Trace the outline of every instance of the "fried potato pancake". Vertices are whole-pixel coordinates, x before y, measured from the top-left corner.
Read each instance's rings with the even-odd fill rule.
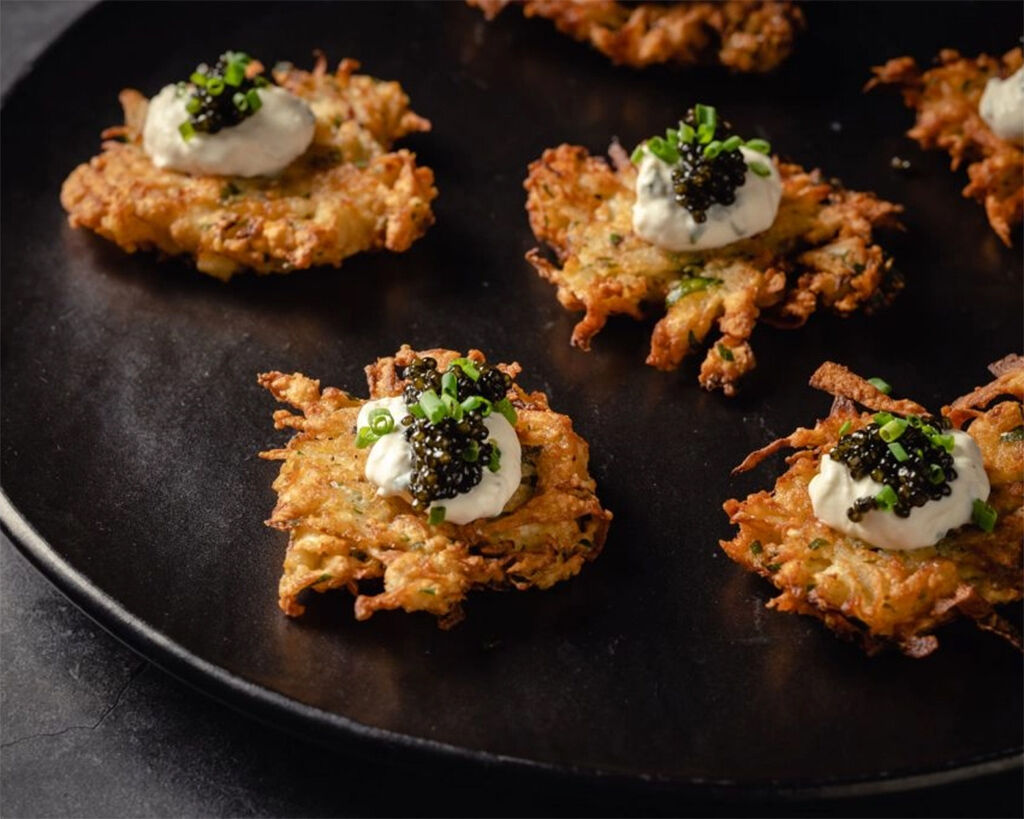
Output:
[[[811,429],[802,428],[749,456],[734,472],[748,471],[769,455],[786,447],[799,450],[787,458],[789,469],[779,477],[772,492],[760,491],[742,501],[730,499],[723,506],[740,533],[720,545],[734,561],[768,579],[781,593],[767,604],[779,610],[816,616],[839,635],[860,643],[869,654],[894,645],[911,657],[923,657],[939,647],[933,630],[961,615],[1021,648],[1018,630],[997,614],[993,606],[1021,600],[1024,587],[1022,544],[1024,537],[1024,359],[1014,356],[992,366],[996,379],[941,410],[957,429],[965,428],[980,448],[992,489],[988,502],[999,514],[991,534],[971,524],[953,530],[933,547],[904,551],[879,549],[838,532],[815,518],[807,485],[818,471],[821,455],[833,447],[845,422],[855,430],[873,421],[871,412],[859,412],[854,402],[876,411],[922,414],[923,409],[912,402],[891,400],[866,381],[833,363],[825,363],[810,380],[812,385],[837,395],[831,413]],[[1011,399],[990,405],[1003,395]]]
[[[613,63],[638,68],[659,63],[690,65],[719,63],[737,72],[766,72],[773,69],[789,56],[797,33],[805,24],[802,12],[792,2],[747,2],[743,0],[728,0],[724,2],[691,2],[626,4],[612,0],[528,0],[522,4],[525,16],[548,18],[562,32],[581,42],[587,42],[610,58]],[[508,0],[468,0],[470,4],[481,8],[488,20],[492,19],[508,4]]]
[[[273,486],[280,498],[267,524],[290,533],[279,591],[281,608],[292,617],[304,613],[299,594],[308,587],[320,592],[343,587],[355,595],[355,618],[363,621],[382,608],[430,612],[445,629],[462,619],[462,602],[472,588],[546,589],[577,574],[586,562],[595,559],[602,549],[612,515],[601,507],[588,471],[588,444],[574,432],[570,418],[552,411],[543,392],[527,393],[514,384],[508,395],[518,413],[516,431],[524,451],[522,484],[498,517],[457,525],[448,522],[433,526],[402,497],[381,497],[363,474],[368,450],[355,447],[356,419],[363,402],[334,387],[320,390],[319,382],[301,375],[272,372],[259,375],[259,383],[301,414],[279,409],[274,415],[275,428],[297,431],[286,447],[259,453],[265,459],[284,461]],[[405,385],[397,371],[418,356],[433,356],[442,371],[459,353],[439,348],[418,353],[404,345],[394,357],[382,358],[366,369],[371,399],[400,395]],[[513,378],[521,371],[518,363],[497,366]],[[373,593],[364,582],[383,578],[383,592]],[[468,358],[483,363],[483,353],[471,349]]]
[[[976,199],[984,205],[990,225],[1004,243],[1011,247],[1011,230],[1024,220],[1024,149],[996,136],[979,113],[979,103],[988,80],[993,77],[1006,78],[1022,65],[1022,49],[1018,47],[1007,52],[1001,59],[982,55],[974,59],[964,58],[954,49],[940,51],[937,67],[922,72],[912,57],[895,58],[873,69],[875,76],[867,83],[865,91],[880,85],[896,85],[901,89],[905,104],[917,111],[916,125],[906,133],[926,149],[944,149],[951,155],[951,168],[956,170],[964,160],[968,161],[967,173],[970,181],[963,191],[965,197]]]
[[[776,221],[766,232],[713,250],[680,253],[667,251],[634,234],[631,223],[637,170],[617,143],[610,150],[615,168],[582,147],[564,144],[548,151],[529,166],[527,208],[535,238],[553,247],[560,264],[552,264],[536,247],[526,255],[539,274],[557,286],[559,302],[568,310],[586,310],[585,316],[574,328],[572,344],[586,351],[611,314],[626,314],[640,320],[646,303],[664,304],[666,312],[654,329],[647,363],[664,371],[676,368],[687,355],[698,350],[716,322],[722,337],[707,350],[698,380],[705,387],[734,395],[738,379],[756,365],[749,339],[758,319],[786,328],[801,326],[820,304],[845,315],[861,307],[871,310],[887,303],[901,286],[890,259],[872,239],[875,226],[898,227],[896,216],[903,209],[872,194],[845,190],[837,181],[826,181],[818,171],[806,172],[796,164],[777,163],[784,188]],[[694,275],[719,282],[666,302],[674,284]]]
[[[406,150],[390,152],[393,141],[411,132],[430,130],[430,122],[412,112],[400,84],[353,73],[359,63],[344,59],[334,74],[327,73],[325,59],[321,54],[312,73],[282,63],[273,71],[276,83],[308,102],[317,120],[311,147],[276,177],[193,176],[155,167],[142,148],[142,135],[148,101],[140,92],[128,88],[119,94],[126,124],[104,131],[103,153],[73,171],[62,186],[61,201],[73,227],[87,227],[129,252],[152,248],[168,255],[191,254],[199,270],[223,280],[246,268],[261,273],[283,273],[318,265],[339,266],[343,259],[361,251],[382,249],[403,252],[434,223],[430,203],[437,195],[430,168],[416,166],[414,155]]]

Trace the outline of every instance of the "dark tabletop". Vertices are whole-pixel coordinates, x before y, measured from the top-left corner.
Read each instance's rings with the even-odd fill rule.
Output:
[[[0,547],[0,613],[3,622],[0,649],[0,816],[553,814],[822,815],[1021,815],[1021,771],[907,793],[840,801],[773,805],[705,802],[666,793],[582,786],[405,758],[398,760],[367,758],[380,750],[354,745],[347,754],[325,750],[248,719],[192,691],[116,642],[58,593],[4,540]],[[2,87],[5,92],[54,35],[91,4],[87,3],[4,2],[0,7],[2,42]]]

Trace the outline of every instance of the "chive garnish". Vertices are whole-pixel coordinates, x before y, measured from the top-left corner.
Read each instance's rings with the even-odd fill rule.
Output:
[[[361,449],[370,446],[378,440],[380,436],[375,433],[369,426],[364,426],[359,428],[356,439],[356,446]]]
[[[468,412],[480,408],[482,417],[486,417],[491,414],[493,406],[489,400],[481,396],[471,396],[461,402],[462,409]]]
[[[762,163],[758,162],[749,162],[748,167],[752,172],[761,177],[766,177],[770,176],[771,172],[770,168]]]
[[[888,443],[888,448],[898,462],[906,462],[910,457],[903,447],[899,443],[894,441],[895,442]]]
[[[898,496],[894,489],[889,485],[885,485],[875,496],[875,500],[879,507],[884,510],[892,508],[898,502]]]
[[[931,464],[927,475],[929,482],[935,485],[940,485],[946,481],[946,477],[945,472],[942,467],[937,464]]]
[[[437,424],[448,414],[444,404],[433,389],[427,389],[420,395],[419,405],[422,409],[427,419],[433,424]]]
[[[517,422],[517,413],[507,397],[493,404],[493,409],[503,415],[510,424],[514,426]]]
[[[770,153],[771,149],[770,143],[765,140],[756,138],[754,139],[748,140],[744,143],[744,147],[759,153],[766,155]]]
[[[720,342],[716,344],[716,349],[720,357],[725,361],[730,362],[734,362],[734,353],[723,343]]]
[[[852,421],[846,420],[840,427],[838,433],[838,437],[842,437],[849,432],[852,426]]]
[[[812,550],[816,550],[826,546],[831,545],[829,541],[823,538],[815,538],[808,544],[808,548]]]
[[[763,546],[759,540],[753,540],[750,545],[750,550],[752,554],[757,555],[761,554],[763,551]]]
[[[433,506],[430,510],[428,520],[429,525],[434,526],[438,525],[444,522],[446,514],[446,508],[443,506]]]
[[[480,371],[474,362],[467,358],[460,357],[452,360],[451,365],[459,367],[467,377],[476,382],[480,377]]]
[[[190,140],[195,136],[195,132],[194,128],[190,122],[187,121],[180,124],[178,128],[179,132],[185,142]]]
[[[867,379],[867,382],[885,395],[890,395],[892,388],[886,381],[879,377],[874,377]]]
[[[479,457],[479,445],[477,441],[471,440],[461,454],[462,459],[467,462],[472,463],[476,462]]]
[[[998,517],[997,511],[990,505],[986,502],[980,499],[974,499],[972,507],[972,521],[985,532],[992,532]]]
[[[489,442],[492,448],[491,455],[488,464],[488,468],[493,474],[500,470],[501,452],[498,444],[491,439]]]
[[[901,418],[894,418],[879,428],[879,435],[885,443],[890,443],[897,440],[905,431],[908,425],[907,421]]]
[[[450,397],[458,399],[457,382],[457,375],[453,372],[449,371],[442,374],[441,382],[442,394],[452,396]]]
[[[692,293],[702,291],[713,285],[721,284],[723,280],[714,277],[690,276],[679,280],[670,288],[666,297],[666,306],[671,306],[684,297]]]
[[[394,418],[389,410],[385,408],[377,408],[368,413],[368,421],[369,427],[374,434],[381,437],[393,431],[395,424]]]

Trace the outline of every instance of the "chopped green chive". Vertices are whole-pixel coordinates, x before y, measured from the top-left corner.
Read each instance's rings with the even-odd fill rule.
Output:
[[[705,146],[702,153],[705,158],[713,159],[721,153],[723,149],[723,142],[716,140],[714,140]]]
[[[375,433],[369,426],[364,426],[359,428],[356,439],[356,446],[361,449],[370,446],[378,440],[380,436]]]
[[[812,550],[816,550],[826,546],[831,545],[829,541],[823,538],[815,538],[808,544],[808,548]]]
[[[430,510],[428,520],[429,525],[434,526],[438,525],[444,522],[446,514],[446,508],[443,506],[433,506]]]
[[[687,144],[691,144],[696,137],[696,133],[692,126],[686,123],[680,123],[680,128],[679,130],[681,142]]]
[[[245,94],[241,92],[235,92],[232,97],[232,102],[238,110],[243,112],[248,110],[249,104]]]
[[[446,410],[446,414],[457,422],[463,419],[464,411],[461,405],[452,395],[446,393],[441,396],[441,400]]]
[[[517,413],[507,397],[493,404],[493,409],[505,417],[508,422],[514,426],[517,422]]]
[[[888,448],[898,462],[906,462],[910,457],[902,445],[897,442],[892,442],[888,444]]]
[[[480,376],[480,372],[475,363],[471,359],[461,357],[452,360],[451,365],[459,367],[467,377],[474,381],[478,380]]]
[[[771,152],[771,147],[768,141],[756,138],[748,140],[744,143],[744,147],[759,153],[767,155]]]
[[[231,61],[227,66],[224,76],[224,82],[228,85],[234,87],[240,86],[245,77],[245,64],[239,61]]]
[[[442,394],[452,396],[450,397],[458,399],[457,382],[457,375],[453,372],[449,371],[442,374],[441,383]]]
[[[179,125],[178,129],[180,134],[184,141],[189,141],[195,136],[195,132],[194,128],[190,122],[186,121]]]
[[[381,437],[392,432],[395,426],[395,421],[390,411],[385,408],[377,408],[368,413],[368,419],[369,427],[374,434]]]
[[[464,411],[470,411],[481,408],[481,416],[486,417],[490,415],[492,411],[492,403],[487,399],[480,396],[471,396],[461,402],[461,406]]]
[[[898,496],[894,489],[889,485],[885,485],[875,496],[875,500],[879,508],[885,510],[891,509],[898,501]]]
[[[879,412],[874,414],[873,419],[880,427],[884,426],[894,420],[894,416],[887,412]]]
[[[950,434],[937,434],[930,437],[930,441],[937,446],[942,447],[947,452],[952,452],[955,445],[955,438]]]
[[[716,349],[720,357],[725,361],[730,362],[734,362],[734,353],[723,343],[720,342],[716,344]]]
[[[935,485],[939,485],[945,482],[946,476],[942,467],[937,464],[931,464],[927,475],[929,482]]]
[[[734,135],[726,139],[722,144],[722,151],[725,152],[733,151],[737,149],[743,144],[743,140],[738,136]]]
[[[761,177],[767,177],[771,175],[771,171],[768,166],[758,162],[748,162],[748,167],[752,172]]]
[[[409,413],[415,418],[423,419],[427,416],[421,406],[417,403],[410,406],[408,408]]]
[[[195,71],[190,76],[190,82],[191,82],[198,87],[205,87],[207,83],[207,79],[206,75],[198,71]]]
[[[692,293],[702,291],[713,285],[721,284],[723,280],[711,277],[695,276],[690,276],[679,280],[670,288],[666,297],[666,306],[671,306],[684,297]]]
[[[500,471],[501,459],[501,452],[497,443],[492,440],[489,441],[492,447],[492,452],[488,464],[488,469],[493,473]]]
[[[212,77],[207,80],[206,89],[212,96],[219,96],[225,90],[225,83],[220,77]]]
[[[850,430],[852,426],[852,421],[846,420],[840,427],[838,433],[838,437],[841,437],[847,434]]]
[[[867,382],[885,395],[890,395],[892,388],[886,381],[879,377],[874,377],[867,379]]]
[[[879,435],[887,444],[897,440],[905,431],[908,425],[907,421],[901,418],[894,418],[879,429]]]
[[[1021,425],[1007,432],[1002,433],[1000,436],[1002,442],[1008,443],[1024,441],[1024,425]]]
[[[258,111],[262,106],[262,101],[256,89],[255,88],[248,91],[245,96],[251,111],[254,112]]]
[[[475,463],[479,458],[479,445],[477,441],[471,440],[461,454],[463,460],[469,463]]]
[[[642,160],[645,144],[641,142],[634,150],[631,156],[631,160],[634,164],[638,164]]]
[[[992,506],[980,499],[974,499],[972,509],[972,521],[985,532],[992,532],[998,517],[998,514]]]
[[[656,157],[666,163],[672,165],[678,162],[680,158],[678,151],[675,145],[670,144],[660,137],[653,137],[647,141],[647,149]]]
[[[419,404],[428,420],[433,424],[437,424],[447,416],[446,408],[441,400],[433,389],[427,389],[421,393]]]
[[[199,112],[202,106],[202,103],[200,99],[196,97],[190,97],[186,103],[186,111],[190,114],[195,114]]]
[[[694,109],[695,118],[699,126],[705,126],[710,127],[712,134],[717,126],[717,113],[715,108],[711,106],[702,104],[697,104]]]
[[[750,546],[750,551],[755,555],[760,555],[763,551],[763,546],[759,540],[754,540]]]

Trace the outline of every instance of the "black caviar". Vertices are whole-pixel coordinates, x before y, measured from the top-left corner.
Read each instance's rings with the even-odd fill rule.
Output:
[[[506,395],[512,384],[511,378],[500,370],[487,364],[458,359],[443,373],[438,371],[436,360],[430,357],[416,359],[401,370],[400,375],[407,382],[402,396],[411,413],[400,419],[412,449],[412,477],[409,490],[414,508],[425,509],[434,501],[453,497],[470,490],[480,482],[485,468],[499,469],[500,454],[494,444],[487,442],[489,432],[483,420],[492,411],[512,412]],[[433,420],[420,410],[426,397],[442,397],[451,396],[445,417]]]
[[[185,141],[198,132],[213,134],[227,127],[236,125],[259,110],[262,104],[256,89],[269,86],[268,80],[258,74],[251,77],[247,76],[254,61],[250,56],[242,52],[228,51],[221,55],[218,61],[211,67],[204,63],[199,65],[190,77],[189,85],[182,84],[188,95],[185,107],[190,117],[178,128]]]
[[[680,141],[677,148],[680,158],[679,164],[671,170],[675,201],[689,212],[698,224],[706,221],[708,208],[715,204],[727,206],[735,202],[737,190],[744,184],[748,165],[739,149],[740,141],[732,150],[723,150],[711,157],[705,156],[705,145],[698,140],[687,142]],[[724,143],[733,135],[730,124],[720,120],[712,133],[713,138]],[[690,109],[682,122],[696,131],[700,126],[695,109]]]
[[[873,509],[892,510],[898,517],[908,517],[912,509],[951,494],[950,482],[957,478],[952,455],[953,438],[941,428],[946,422],[927,417],[910,416],[900,418],[887,413],[876,413],[874,422],[842,436],[829,454],[833,460],[845,464],[855,481],[868,476],[885,487],[877,495],[859,498],[847,510],[847,517],[854,522],[860,521],[867,512]]]

